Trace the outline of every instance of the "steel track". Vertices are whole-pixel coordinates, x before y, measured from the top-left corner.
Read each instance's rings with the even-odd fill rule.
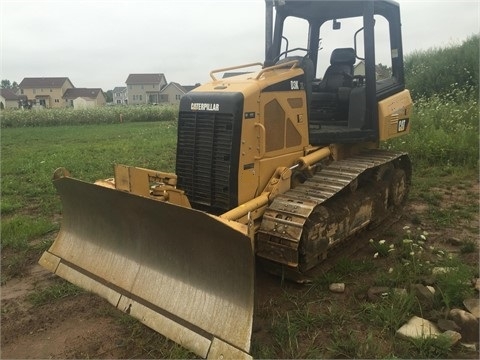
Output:
[[[352,203],[355,196],[358,203],[363,203],[361,188],[375,192],[375,176],[382,176],[382,170],[389,166],[404,170],[407,178],[407,183],[410,183],[411,173],[410,161],[406,153],[374,149],[346,159],[334,162],[329,165],[318,170],[315,175],[308,179],[302,184],[276,197],[264,214],[257,237],[257,255],[269,271],[291,279],[298,282],[308,281],[312,272],[301,268],[301,252],[305,253],[305,246],[302,246],[306,238],[312,236],[312,229],[318,223],[323,208],[327,206],[335,209],[336,202],[341,202],[345,204]],[[387,221],[388,215],[392,215],[394,206],[389,208],[380,218],[360,219],[353,226],[346,237],[334,239],[330,238],[324,252],[313,261],[317,263],[325,262],[328,251],[330,259],[333,255],[333,250],[348,242],[350,249],[355,249],[355,242],[351,241],[354,234],[370,225],[377,225],[382,221]],[[345,209],[339,206],[339,211],[330,211],[337,214]],[[342,214],[335,215],[341,219]]]

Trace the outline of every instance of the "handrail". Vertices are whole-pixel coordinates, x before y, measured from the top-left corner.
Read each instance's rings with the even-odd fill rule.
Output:
[[[254,126],[259,128],[259,137],[258,135],[259,141],[259,155],[253,157],[257,160],[261,159],[265,156],[266,150],[266,143],[265,145],[266,137],[266,131],[265,126],[261,123],[255,123]]]
[[[241,68],[245,68],[258,65],[261,66],[263,66],[263,64],[259,62],[255,62],[257,63],[252,63],[248,64],[240,65],[224,68],[212,70],[210,73],[210,77],[215,81],[219,80],[213,75],[215,73],[222,72],[230,70],[233,70]]]
[[[292,67],[289,69],[292,69],[296,67],[298,65],[299,61],[300,60],[292,60],[287,62],[279,64],[278,64],[262,69],[258,74],[255,79],[256,80],[258,80],[262,74],[266,72],[271,70],[288,66],[292,63]]]

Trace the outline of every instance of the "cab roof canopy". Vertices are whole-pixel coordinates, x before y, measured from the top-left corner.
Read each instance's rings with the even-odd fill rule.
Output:
[[[364,13],[364,8],[366,3],[374,3],[375,13],[384,15],[386,18],[391,11],[398,10],[399,6],[397,2],[390,0],[343,0],[329,1],[317,0],[313,1],[295,0],[275,0],[274,3],[276,7],[277,14],[285,16],[292,16],[301,18],[320,24],[328,20],[360,16]]]

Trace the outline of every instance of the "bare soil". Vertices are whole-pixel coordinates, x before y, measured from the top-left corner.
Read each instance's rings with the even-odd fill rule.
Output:
[[[139,328],[122,322],[123,315],[102,299],[92,294],[83,293],[58,299],[44,305],[35,306],[28,300],[29,294],[62,281],[36,264],[37,258],[33,257],[25,273],[7,281],[1,287],[1,357],[7,359],[34,358],[38,359],[53,358],[150,358],[161,357],[162,352],[152,351],[151,346],[145,346],[145,336],[154,344],[168,344],[160,335],[145,328],[141,336],[135,333]],[[420,227],[430,233],[429,240],[433,246],[438,246],[458,252],[458,248],[450,244],[448,240],[453,238],[477,242],[477,251],[467,255],[467,261],[478,266],[478,213],[476,219],[465,220],[447,227],[438,227],[427,215],[429,204],[419,201],[409,201],[397,222],[387,228],[363,234],[358,240],[366,245],[371,237],[378,239],[379,231],[390,234],[402,234],[404,226]],[[257,277],[255,321],[253,337],[253,343],[275,346],[275,342],[271,333],[271,314],[283,314],[292,309],[294,302],[288,300],[287,293],[294,297],[305,292],[305,286],[289,283],[285,284],[278,278],[265,273],[259,268]],[[474,195],[478,204],[479,185],[476,181],[469,189],[459,188],[443,190],[442,208],[454,204],[460,204]],[[358,286],[354,291],[347,283],[347,290],[342,294],[326,294],[321,302],[312,302],[312,309],[316,307],[324,309],[333,303],[337,304],[345,303],[347,307],[351,296],[359,296]],[[372,258],[373,252],[369,246],[363,246],[353,257],[359,259]],[[358,279],[363,285],[359,289],[367,289],[369,278]],[[388,269],[388,260],[381,260],[377,264]],[[353,328],[362,328],[362,324],[348,324]],[[10,254],[2,253],[2,260]],[[476,358],[479,354],[474,352],[471,358]],[[282,357],[288,357],[289,353],[284,353]],[[421,225],[415,224],[421,218]],[[142,342],[137,341],[139,337],[143,338]],[[315,342],[321,344],[320,338]]]

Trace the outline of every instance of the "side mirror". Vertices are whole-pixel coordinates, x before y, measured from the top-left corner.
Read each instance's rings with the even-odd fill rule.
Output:
[[[341,29],[341,24],[338,20],[337,22],[337,19],[333,19],[333,27],[332,25],[333,30],[337,30]]]

